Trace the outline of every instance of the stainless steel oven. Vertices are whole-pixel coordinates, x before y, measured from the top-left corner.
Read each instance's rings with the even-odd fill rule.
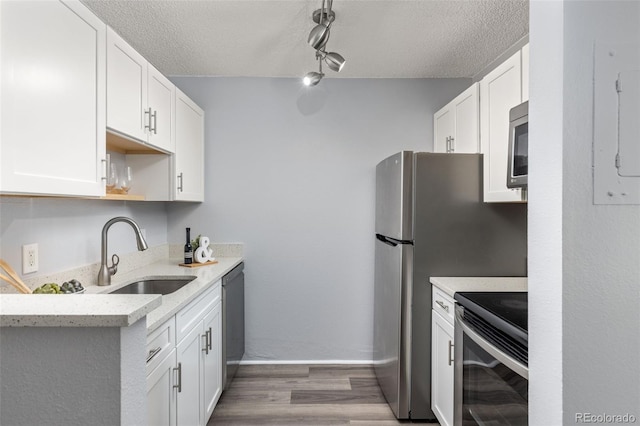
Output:
[[[522,426],[528,424],[528,346],[526,293],[462,293],[456,295],[455,323],[454,390],[454,425],[460,426],[481,425],[507,425]]]

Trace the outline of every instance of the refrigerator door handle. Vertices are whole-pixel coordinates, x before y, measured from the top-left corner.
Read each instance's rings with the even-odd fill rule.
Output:
[[[389,237],[384,236],[380,234],[376,234],[376,238],[380,241],[384,243],[393,247],[395,247],[398,245],[403,244],[407,244],[412,245],[414,241],[408,240],[401,240]]]

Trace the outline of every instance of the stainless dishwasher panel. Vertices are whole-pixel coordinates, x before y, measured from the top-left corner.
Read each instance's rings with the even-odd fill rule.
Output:
[[[223,372],[222,376],[223,390],[228,388],[237,370],[245,350],[244,304],[244,263],[241,263],[222,278],[222,312],[223,316],[222,333],[222,360]]]

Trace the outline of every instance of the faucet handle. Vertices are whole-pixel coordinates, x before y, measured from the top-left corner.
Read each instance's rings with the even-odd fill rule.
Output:
[[[117,267],[119,263],[119,257],[117,254],[113,254],[112,259],[112,266],[108,267],[109,275],[115,275],[117,272]]]

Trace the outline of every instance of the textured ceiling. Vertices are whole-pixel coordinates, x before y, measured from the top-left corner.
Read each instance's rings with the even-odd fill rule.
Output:
[[[309,33],[315,24],[311,18],[312,12],[320,7],[322,1],[292,0],[172,0],[83,0],[83,2],[161,71],[167,75],[297,77],[317,68],[313,50],[306,42]],[[336,16],[326,50],[341,53],[346,58],[346,65],[340,75],[327,70],[327,77],[394,78],[472,77],[516,42],[528,33],[528,0],[335,0],[333,6]]]

